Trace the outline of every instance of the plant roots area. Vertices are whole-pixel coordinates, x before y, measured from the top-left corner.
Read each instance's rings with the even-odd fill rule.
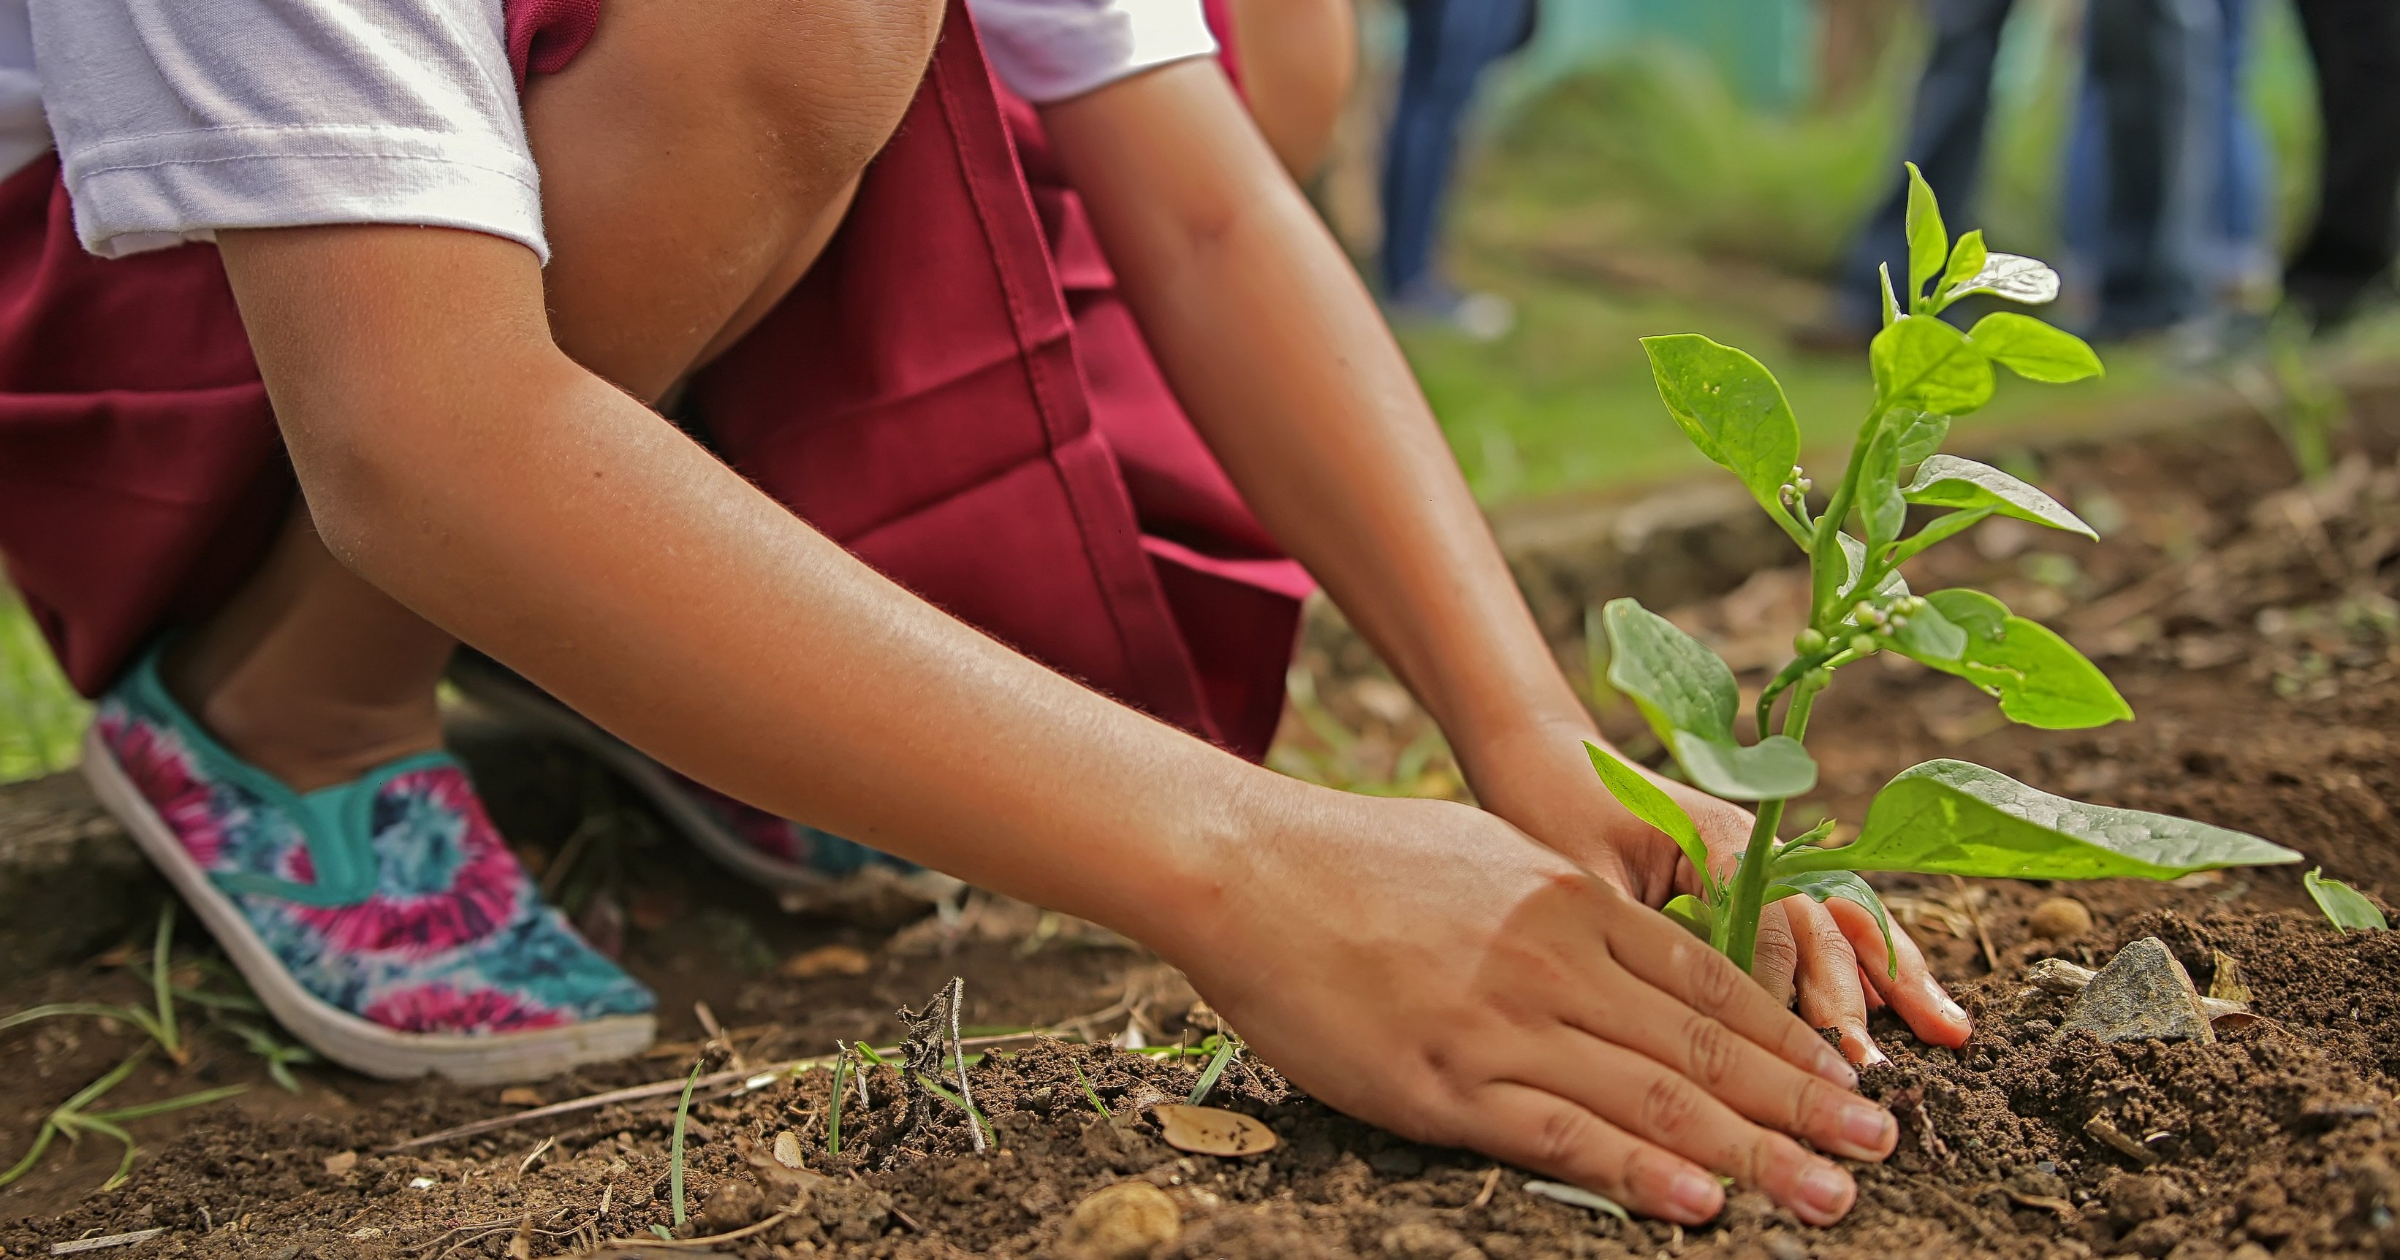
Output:
[[[1859,1206],[1835,1229],[1811,1230],[1749,1193],[1704,1229],[1625,1220],[1528,1189],[1529,1175],[1472,1154],[1417,1146],[1330,1112],[1245,1055],[1225,1064],[1206,1102],[1262,1121],[1280,1144],[1230,1159],[1170,1147],[1154,1106],[1187,1102],[1210,1058],[1112,1049],[1129,1025],[1147,1045],[1199,1045],[1216,1020],[1178,975],[1111,934],[974,892],[932,917],[903,889],[797,914],[704,869],[601,774],[556,747],[464,733],[501,820],[577,915],[661,991],[665,1045],[648,1058],[510,1090],[372,1082],[319,1065],[296,1065],[286,1090],[225,1010],[183,1007],[188,1064],[153,1053],[108,1098],[117,1107],[248,1082],[239,1098],[123,1122],[140,1147],[129,1180],[103,1191],[123,1148],[93,1132],[55,1149],[0,1196],[0,1246],[9,1260],[140,1231],[163,1231],[87,1253],[102,1256],[492,1258],[588,1253],[770,1257],[1389,1257],[1400,1260],[1638,1257],[2334,1257],[2400,1257],[2400,934],[2335,931],[2306,899],[2299,867],[2084,886],[1875,877],[1883,894],[1978,1021],[1963,1051],[1925,1047],[1882,1011],[1872,1030],[1890,1057],[1861,1086],[1901,1118],[1899,1152],[1884,1166],[1858,1166]],[[1818,710],[1823,781],[1813,804],[1851,818],[1893,772],[1931,756],[1969,756],[2048,791],[2234,826],[2290,846],[2390,906],[2400,870],[2400,467],[2386,438],[2303,490],[2269,432],[2235,427],[2208,435],[2094,440],[2014,463],[2108,534],[2097,546],[1999,522],[1910,577],[1919,590],[1975,583],[2060,629],[2114,675],[2142,720],[2070,735],[2003,728],[1986,696],[1889,655],[1862,665]],[[2218,1020],[2214,1042],[2100,1041],[2063,1031],[2070,999],[2028,981],[2041,959],[2099,966],[2143,936],[2161,940],[2204,992],[2239,977],[2253,1016]],[[966,1111],[901,1079],[896,1057],[852,1073],[832,1154],[833,1072],[815,1067],[745,1089],[743,1076],[857,1039],[889,1048],[905,1031],[892,1013],[938,992],[962,975],[966,1039],[1040,1026],[1060,1037],[990,1045],[968,1074],[993,1140],[976,1154]],[[120,920],[94,941],[96,911],[19,922],[12,942],[51,963],[0,978],[0,1013],[52,1001],[144,1004],[156,888],[112,879]],[[14,1163],[50,1112],[126,1059],[145,1035],[128,1023],[62,1017],[0,1033],[0,1164]],[[1423,720],[1348,651],[1317,644],[1300,743],[1339,725],[1353,760],[1381,755],[1427,783]],[[1808,586],[1796,569],[1670,613],[1759,683],[1786,650]],[[0,794],[0,828],[107,828],[56,781]],[[671,1090],[400,1150],[405,1140],[543,1105],[666,1080]],[[231,991],[210,947],[194,935],[176,944],[178,984]],[[671,1152],[684,1074],[707,1059],[682,1132],[683,1224]],[[1617,711],[1610,730],[1638,755],[1640,719]]]

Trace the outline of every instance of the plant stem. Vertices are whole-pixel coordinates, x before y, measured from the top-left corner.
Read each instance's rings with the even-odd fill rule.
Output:
[[[1789,799],[1760,802],[1749,842],[1729,890],[1728,929],[1724,951],[1735,964],[1747,972],[1753,965],[1758,929],[1780,825]],[[1781,734],[1803,741],[1817,689],[1804,681],[1794,689]]]
[[[1811,546],[1812,594],[1811,626],[1830,634],[1832,625],[1839,620],[1831,606],[1847,569],[1847,556],[1837,541],[1841,526],[1854,501],[1866,454],[1893,404],[1880,398],[1863,422],[1840,483],[1834,489],[1825,513],[1817,518],[1815,538]]]

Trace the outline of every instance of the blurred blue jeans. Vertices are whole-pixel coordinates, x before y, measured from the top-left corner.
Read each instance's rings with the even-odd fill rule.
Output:
[[[1395,112],[1388,139],[1381,191],[1384,223],[1381,267],[1386,296],[1399,301],[1418,298],[1441,285],[1432,261],[1457,157],[1459,130],[1485,70],[1524,44],[1532,32],[1536,0],[1407,0],[1408,37]]]
[[[2087,74],[2068,156],[2063,212],[2069,267],[2095,302],[2090,331],[2107,339],[2169,326],[2227,308],[2229,296],[2248,286],[2271,282],[2274,264],[2269,237],[2270,160],[2264,137],[2243,100],[2252,11],[2250,0],[2092,0],[2087,33]]]
[[[1927,0],[1927,16],[1933,28],[1932,48],[1917,91],[1902,158],[1917,164],[1945,207],[1945,217],[1957,226],[1974,204],[1982,169],[1991,102],[1992,79],[2003,31],[2016,0]],[[1853,240],[1837,276],[1834,317],[1839,323],[1870,330],[1881,321],[1880,267],[1890,264],[1896,288],[1907,283],[1907,251],[1905,235],[1906,181],[1901,178]]]

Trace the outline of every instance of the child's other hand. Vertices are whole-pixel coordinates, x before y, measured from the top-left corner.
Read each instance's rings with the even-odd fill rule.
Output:
[[[1885,1058],[1866,1030],[1869,1005],[1888,1005],[1924,1041],[1952,1047],[1963,1045],[1973,1030],[1968,1016],[1932,976],[1918,947],[1896,923],[1892,940],[1900,956],[1897,976],[1890,975],[1881,931],[1864,908],[1840,902],[1825,905],[1797,896],[1768,907],[1762,916],[1755,974],[1770,993],[1788,1004],[1796,994],[1800,1015],[1811,1027],[1835,1029],[1850,1060],[1865,1065]],[[1581,741],[1595,737],[1589,727],[1562,728],[1544,726],[1501,749],[1484,748],[1469,759],[1476,796],[1489,808],[1648,905],[1659,906],[1675,894],[1700,892],[1698,876],[1673,840],[1629,814],[1610,797],[1592,770]],[[1692,815],[1722,874],[1730,876],[1749,840],[1751,813],[1675,782],[1652,776]]]
[[[1724,1203],[1718,1173],[1766,1193],[1810,1223],[1830,1224],[1856,1197],[1850,1175],[1795,1140],[1850,1158],[1883,1159],[1898,1134],[1887,1112],[1849,1091],[1856,1078],[1830,1047],[1721,956],[1606,882],[1486,812],[1443,802],[1357,798],[1312,789],[1224,855],[1198,906],[1161,916],[1164,951],[1267,1060],[1326,1103],[1421,1141],[1466,1146],[1595,1190],[1646,1214],[1687,1224],[1710,1220]]]

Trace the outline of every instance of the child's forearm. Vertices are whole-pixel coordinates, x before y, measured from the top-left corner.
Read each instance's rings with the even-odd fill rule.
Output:
[[[361,227],[343,237],[229,238],[224,253],[316,523],[336,555],[423,616],[506,662],[644,750],[734,795],[985,885],[1120,927],[1141,906],[1141,935],[1203,917],[1168,903],[1205,897],[1220,878],[1209,863],[1258,824],[1244,812],[1298,788],[1056,675],[907,594],[798,520],[643,406],[568,361],[541,336],[540,276],[522,248],[466,233]],[[379,294],[373,305],[302,293]]]
[[[1588,720],[1550,655],[1401,353],[1345,257],[1248,123],[1219,69],[1195,60],[1126,81],[1044,110],[1054,144],[1089,210],[1124,292],[1181,401],[1271,532],[1302,561],[1430,709],[1469,761],[1542,725],[1587,729]]]

